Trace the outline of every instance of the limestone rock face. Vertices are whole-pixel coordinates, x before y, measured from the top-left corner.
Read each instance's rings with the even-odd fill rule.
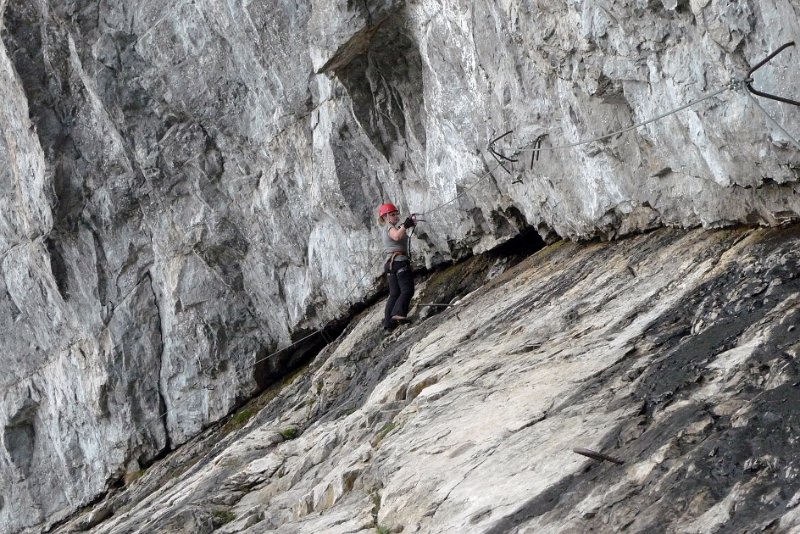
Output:
[[[209,431],[145,473],[131,485],[55,531],[70,532],[90,528],[97,533],[150,532],[298,533],[401,532],[644,532],[795,531],[799,526],[800,461],[796,453],[800,373],[795,362],[800,348],[799,228],[788,230],[659,231],[607,244],[558,244],[550,246],[468,294],[445,312],[426,318],[386,338],[380,333],[381,305],[367,311],[291,383],[261,399],[221,428]],[[573,451],[586,448],[623,461],[619,464],[592,460]],[[434,276],[420,294],[433,293]]]
[[[792,0],[618,2],[326,1],[220,2],[207,0],[102,2],[83,0],[0,0],[0,148],[0,361],[5,372],[0,375],[0,530],[36,529],[59,520],[222,418],[321,344],[318,335],[272,358],[274,351],[338,318],[374,292],[381,259],[374,208],[389,199],[406,212],[427,212],[413,245],[418,263],[428,266],[486,251],[525,230],[573,239],[619,236],[665,225],[717,227],[741,222],[774,225],[798,217],[798,108],[764,99],[763,108],[726,85],[786,41],[800,41],[799,7]],[[754,85],[798,101],[799,53],[791,47],[755,73]],[[720,94],[633,132],[566,149],[557,148],[630,126],[715,92]],[[501,169],[486,149],[489,141],[510,130],[495,148],[510,158]],[[535,158],[525,149],[538,140],[544,150]]]

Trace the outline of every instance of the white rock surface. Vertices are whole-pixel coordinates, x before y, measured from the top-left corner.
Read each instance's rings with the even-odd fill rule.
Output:
[[[92,529],[98,533],[169,531],[224,532],[374,532],[377,527],[405,532],[653,532],[709,532],[757,529],[769,524],[798,528],[796,513],[783,507],[800,485],[796,453],[800,372],[783,351],[799,342],[800,334],[785,327],[800,319],[800,284],[796,278],[798,231],[658,231],[611,244],[558,244],[547,248],[462,300],[463,306],[429,318],[383,340],[379,333],[381,304],[369,311],[341,338],[237,432],[212,432],[146,472],[141,479],[102,505],[121,510]],[[623,460],[625,464],[600,463],[574,453],[573,448],[589,448]],[[780,282],[780,290],[766,297],[763,281]],[[55,530],[71,532],[89,513]],[[289,427],[301,431],[296,439],[282,439]],[[748,412],[721,409],[736,402]]]
[[[432,265],[485,251],[526,229],[573,239],[624,235],[665,225],[718,227],[738,223],[776,225],[797,218],[799,152],[744,94],[729,91],[633,132],[575,148],[542,152],[532,166],[529,151],[503,172],[486,151],[489,141],[510,129],[497,148],[509,155],[543,135],[544,149],[569,144],[643,121],[724,87],[781,44],[800,40],[800,9],[794,0],[619,2],[326,1],[228,2],[201,0],[123,2],[0,0],[0,297],[0,359],[6,372],[0,376],[0,482],[0,528],[13,530],[50,523],[64,517],[221,418],[320,345],[317,337],[301,345],[299,352],[266,361],[265,356],[333,320],[374,292],[380,270],[374,207],[389,198],[407,212],[430,212],[414,246],[420,264]],[[798,48],[790,48],[754,74],[755,86],[800,101]],[[797,108],[765,100],[762,106],[797,139]]]

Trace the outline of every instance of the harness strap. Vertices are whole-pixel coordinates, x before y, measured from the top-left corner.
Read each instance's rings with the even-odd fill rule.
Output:
[[[392,252],[388,262],[389,264],[389,271],[390,275],[393,267],[393,263],[394,261],[397,256],[404,255],[404,253],[400,251],[394,251],[396,252]]]

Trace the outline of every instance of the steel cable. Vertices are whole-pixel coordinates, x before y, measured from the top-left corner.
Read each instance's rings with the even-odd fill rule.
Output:
[[[687,103],[651,118],[618,130],[589,139],[552,147],[540,147],[536,141],[516,148],[510,157],[497,153],[504,159],[511,162],[513,157],[523,152],[554,151],[577,147],[610,138],[647,125],[665,118],[716,96],[726,91],[740,87],[746,80],[732,80],[726,86]],[[477,180],[449,200],[427,210],[423,214],[429,215],[451,204],[471,191],[493,174],[495,170],[503,166],[499,160],[496,165],[479,176]],[[322,327],[282,348],[253,361],[252,367],[290,349],[318,334],[322,334],[328,345],[331,341]],[[748,90],[747,95],[772,124],[791,140],[796,147],[800,150],[800,142],[785,130],[761,105]],[[381,257],[376,255],[369,267],[349,291],[345,301],[347,302]],[[145,33],[136,40],[134,47],[168,17],[168,13],[151,26]],[[141,425],[146,426],[169,415],[169,409],[157,415],[144,420]],[[201,153],[185,161],[173,172],[178,171],[201,155]],[[12,382],[12,388],[26,378],[32,378],[36,375],[31,375]],[[190,391],[201,385],[198,379],[186,391]],[[175,216],[178,216],[171,205],[166,206]],[[153,191],[153,186],[149,182],[149,176],[144,176]],[[161,207],[161,198],[157,197],[156,202]],[[163,402],[163,395],[159,391],[160,402]],[[180,7],[184,6],[192,2],[184,2]],[[264,334],[259,324],[258,329]],[[10,248],[3,256],[9,253]]]
[[[592,138],[564,145],[550,147],[530,148],[533,143],[516,148],[513,154],[515,155],[524,152],[552,151],[566,149],[588,144],[619,135],[657,121],[679,112],[734,88],[740,81],[736,80],[731,82],[722,88],[707,94],[695,100],[646,120],[615,131]]]
[[[758,101],[751,93],[750,91],[745,91],[745,92],[749,98],[754,104],[766,117],[770,123],[771,123],[785,135],[794,145],[800,151],[800,142],[796,139],[774,119]]]

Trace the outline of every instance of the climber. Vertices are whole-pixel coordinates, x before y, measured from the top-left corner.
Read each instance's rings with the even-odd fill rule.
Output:
[[[402,224],[398,224],[400,214],[396,206],[390,203],[384,203],[379,208],[379,222],[382,226],[382,241],[387,258],[383,268],[387,276],[389,287],[389,296],[385,307],[384,328],[390,332],[400,324],[410,322],[407,316],[410,302],[414,292],[413,276],[408,251],[409,230],[417,225],[413,216],[406,217]]]

